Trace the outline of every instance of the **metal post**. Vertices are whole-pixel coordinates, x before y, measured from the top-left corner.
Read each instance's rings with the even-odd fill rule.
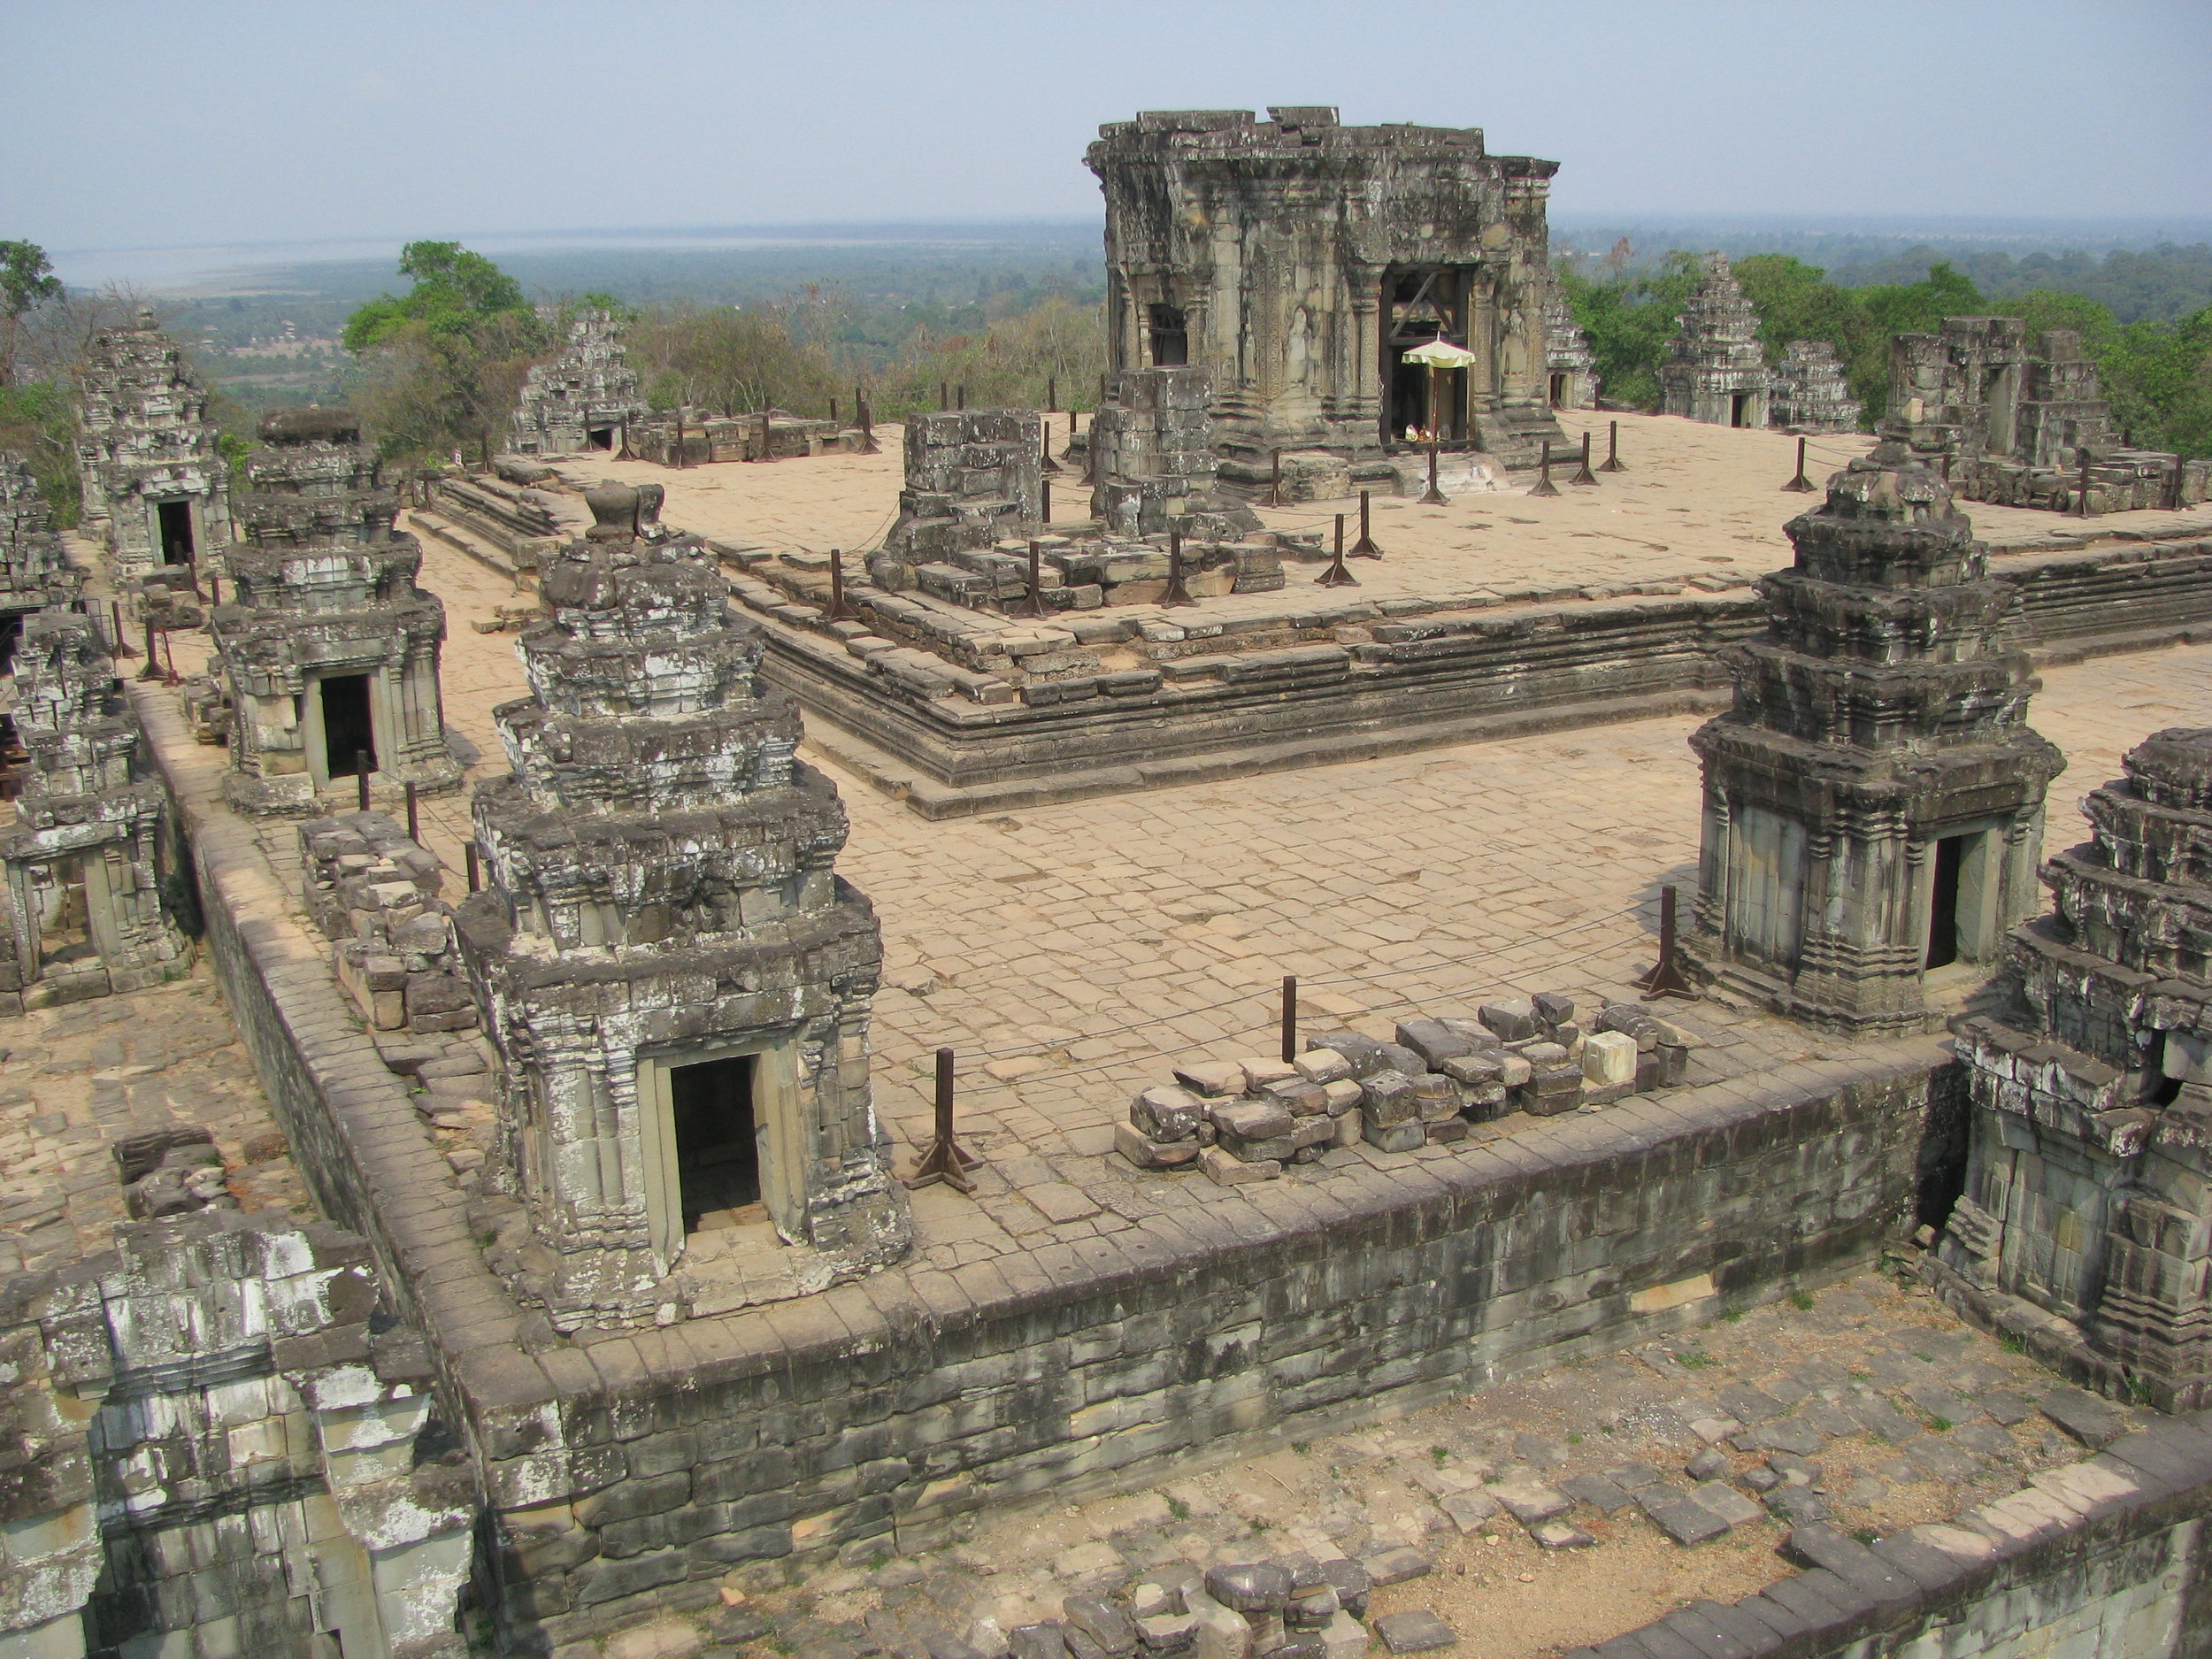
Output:
[[[2185,460],[2177,452],[2168,480],[2164,506],[2166,511],[2181,511],[2185,488]]]
[[[1056,377],[1048,377],[1048,397],[1046,410],[1047,414],[1056,412],[1057,403],[1056,395]]]
[[[955,1086],[954,1072],[955,1052],[948,1047],[936,1050],[935,1065],[934,1134],[932,1145],[918,1159],[911,1174],[904,1178],[904,1185],[913,1189],[941,1183],[964,1194],[972,1194],[973,1185],[965,1173],[980,1161],[958,1148],[954,1131]]]
[[[112,642],[111,656],[119,659],[139,655],[138,650],[126,641],[123,631],[119,601],[111,600],[111,632]]]
[[[1436,439],[1432,433],[1427,457],[1427,488],[1421,500],[1422,504],[1443,506],[1448,504],[1448,498],[1444,495],[1439,485],[1439,451]]]
[[[1590,434],[1586,429],[1582,434],[1578,471],[1570,479],[1570,485],[1595,487],[1600,483],[1591,465],[1592,442]]]
[[[359,810],[364,812],[370,811],[372,804],[368,752],[363,749],[357,749],[355,753]]]
[[[1334,551],[1331,564],[1317,580],[1316,586],[1325,587],[1355,586],[1360,585],[1346,566],[1344,536],[1345,515],[1338,513],[1335,517]]]
[[[1044,477],[1041,481],[1041,525],[1048,526],[1052,521],[1051,480]]]
[[[1271,482],[1269,493],[1263,504],[1274,508],[1280,508],[1286,505],[1282,494],[1281,470],[1282,451],[1277,448],[1271,451]]]
[[[1540,481],[1529,493],[1532,497],[1557,496],[1560,492],[1553,483],[1550,477],[1551,457],[1549,441],[1545,440],[1542,447]]]
[[[210,602],[211,608],[219,607],[221,603],[221,577],[218,575],[210,575]]]
[[[831,596],[830,608],[824,619],[827,622],[852,619],[853,614],[846,602],[841,560],[841,549],[833,548],[830,552]]]
[[[1041,457],[1041,471],[1045,473],[1057,473],[1062,471],[1052,452],[1050,442],[1050,424],[1048,417],[1042,421],[1042,434]]]
[[[1359,493],[1359,536],[1347,556],[1380,559],[1383,556],[1382,551],[1371,535],[1371,492],[1363,488]]]
[[[1179,530],[1170,529],[1169,537],[1169,572],[1166,590],[1160,603],[1164,607],[1193,606],[1198,603],[1188,594],[1186,585],[1181,550],[1181,538]]]
[[[832,395],[829,399],[831,424],[834,426],[841,426],[839,418],[839,403],[836,395]]]
[[[1618,472],[1627,470],[1618,457],[1618,423],[1617,419],[1609,422],[1609,453],[1607,460],[1598,467],[1597,471],[1603,472]]]
[[[1032,618],[1041,618],[1046,613],[1041,600],[1041,546],[1038,539],[1033,538],[1027,541],[1027,569],[1025,601],[1019,613]]]
[[[1285,975],[1282,980],[1280,1019],[1280,1050],[1282,1062],[1287,1065],[1294,1061],[1296,1051],[1297,1005],[1297,980],[1295,975]]]
[[[879,448],[872,435],[872,412],[871,404],[856,390],[856,405],[862,438],[860,453],[870,455],[879,453]]]
[[[163,677],[158,663],[158,656],[155,625],[148,618],[144,626],[146,665],[138,677],[142,680],[158,680]]]
[[[676,420],[675,452],[672,465],[677,468],[681,468],[687,465],[686,455],[685,425],[680,413]]]
[[[404,795],[407,833],[411,840],[420,842],[420,832],[419,817],[418,787],[416,782],[411,780],[404,783]]]
[[[771,419],[770,413],[764,409],[760,417],[760,451],[757,459],[764,463],[772,461]]]
[[[1671,886],[1663,888],[1661,895],[1661,932],[1658,960],[1651,970],[1633,981],[1643,992],[1643,1000],[1649,1001],[1669,996],[1696,1001],[1698,995],[1680,968],[1677,952],[1677,889]]]
[[[2091,459],[2088,449],[2085,447],[2080,449],[2080,471],[2078,489],[2077,516],[2086,518],[2089,515],[2089,494]]]
[[[1812,493],[1816,489],[1807,475],[1808,440],[1801,436],[1797,441],[1796,468],[1793,478],[1782,487],[1783,491],[1788,493]]]
[[[467,888],[471,895],[480,891],[481,885],[480,857],[479,846],[472,840],[465,844],[465,851]]]
[[[965,409],[965,390],[964,382],[956,387],[956,410],[964,412]]]
[[[949,412],[951,408],[949,381],[941,380],[940,390],[940,412]]]
[[[1440,442],[1441,411],[1440,397],[1441,369],[1432,364],[1430,370],[1430,385],[1427,412],[1429,428],[1427,489],[1421,500],[1423,504],[1445,505],[1449,503],[1439,487],[1439,449]]]

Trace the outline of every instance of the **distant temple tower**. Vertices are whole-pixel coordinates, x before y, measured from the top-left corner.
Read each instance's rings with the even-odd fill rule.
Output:
[[[1722,253],[1707,256],[1703,278],[1685,305],[1671,359],[1661,366],[1662,413],[1734,427],[1766,427],[1771,378],[1758,340],[1759,319]]]
[[[1734,684],[1734,706],[1691,739],[1704,764],[1705,817],[1696,924],[1686,949],[1700,971],[1781,1012],[1843,1030],[1919,1029],[1929,1017],[1928,990],[1985,972],[1997,959],[2005,929],[2032,912],[2047,785],[2064,766],[2058,749],[2024,724],[2033,680],[2026,657],[2010,640],[2020,602],[2011,584],[1986,575],[1985,550],[1939,478],[1890,444],[1832,477],[1824,506],[1788,524],[1797,563],[1761,581],[1771,618],[1765,636],[1723,653]]]
[[[1565,293],[1555,285],[1548,294],[1544,310],[1547,341],[1548,402],[1554,410],[1596,409],[1601,384],[1587,337],[1576,321]]]
[[[551,617],[521,636],[531,695],[495,710],[513,772],[476,789],[473,836],[488,857],[491,886],[460,906],[457,921],[489,1033],[504,1060],[503,1160],[543,1248],[521,1287],[562,1328],[622,1325],[682,1305],[667,1276],[696,1247],[695,1232],[738,1228],[758,1210],[787,1247],[766,1270],[810,1290],[887,1263],[909,1248],[911,1221],[871,1103],[867,1032],[881,960],[873,909],[833,868],[849,826],[833,783],[794,757],[802,726],[793,704],[761,680],[762,634],[731,613],[728,586],[703,544],[657,525],[659,491],[605,485],[587,494],[596,523],[543,565],[539,589]]]
[[[1548,410],[1544,303],[1549,282],[1546,204],[1555,162],[1488,155],[1481,131],[1402,125],[1343,127],[1333,107],[1275,108],[1263,123],[1247,111],[1149,112],[1104,127],[1085,157],[1105,193],[1109,369],[1114,372],[1192,364],[1210,370],[1223,481],[1251,488],[1267,480],[1271,450],[1328,452],[1350,463],[1355,480],[1392,479],[1387,456],[1435,421],[1448,448],[1479,448],[1533,465],[1537,442],[1562,435]],[[1476,366],[1443,374],[1441,408],[1429,410],[1430,375],[1403,354],[1440,336],[1476,354]]]
[[[444,735],[439,667],[446,623],[442,602],[415,585],[422,554],[413,536],[395,530],[398,489],[384,483],[355,418],[343,409],[279,411],[264,420],[240,508],[247,539],[226,553],[234,602],[217,607],[210,627],[231,705],[229,799],[245,810],[310,813],[332,779],[355,777],[363,764],[388,784],[453,788],[462,773]]]
[[[2125,778],[2092,791],[2084,803],[2094,840],[2054,857],[2043,872],[2056,909],[2014,932],[2000,1008],[1956,1028],[1973,1105],[1966,1180],[1935,1254],[1935,1282],[2026,1336],[2035,1356],[2122,1396],[2139,1394],[2169,1412],[2212,1404],[2212,729],[2172,729],[2154,734],[2124,757]]]
[[[227,545],[232,539],[227,464],[218,449],[218,432],[206,417],[207,396],[186,368],[178,344],[157,326],[151,310],[141,310],[136,326],[96,335],[81,380],[79,461],[82,485],[84,527],[104,540],[111,575],[119,585],[162,565],[190,564]]]
[[[625,453],[629,423],[649,414],[634,371],[629,366],[613,316],[606,311],[587,310],[574,316],[565,349],[553,361],[531,367],[520,394],[507,447],[515,453],[555,456],[592,451]]]

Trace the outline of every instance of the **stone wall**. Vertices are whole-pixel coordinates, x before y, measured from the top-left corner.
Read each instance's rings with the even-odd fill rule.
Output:
[[[1803,1571],[1732,1605],[1701,1601],[1597,1647],[1573,1649],[1565,1659],[1681,1659],[1681,1655],[1725,1654],[1740,1659],[1908,1656],[1911,1659],[2177,1658],[2212,1652],[2212,1582],[2201,1517],[2212,1499],[2212,1441],[2203,1414],[2170,1420],[2112,1442],[2089,1460],[2042,1471],[2026,1489],[1941,1524],[1912,1526],[1898,1535],[1862,1543],[1820,1524],[1793,1530],[1785,1551]]]
[[[818,719],[812,737],[927,817],[944,817],[1404,751],[1487,736],[1597,724],[1717,705],[1724,680],[1716,653],[1758,631],[1767,615],[1761,601],[1729,593],[1387,618],[1357,598],[1314,604],[1302,613],[1313,626],[1297,636],[1224,633],[1214,657],[1185,656],[1163,684],[1123,686],[1098,678],[1060,687],[1058,700],[978,704],[958,695],[955,670],[900,677],[872,672],[838,641],[772,626],[767,672]],[[2005,560],[1999,569],[2021,588],[2028,647],[2040,662],[2171,643],[2212,624],[2212,538],[2118,545]],[[1345,622],[1371,627],[1374,641],[1348,648],[1332,641],[1330,629]]]

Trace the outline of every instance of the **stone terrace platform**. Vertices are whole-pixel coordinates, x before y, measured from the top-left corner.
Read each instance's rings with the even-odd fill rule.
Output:
[[[1355,560],[1357,588],[1317,588],[1321,565],[1288,561],[1282,591],[1203,598],[1192,609],[1118,604],[1033,621],[865,587],[861,557],[895,516],[896,434],[887,427],[882,455],[675,471],[595,457],[562,464],[572,484],[611,475],[667,487],[666,520],[729,549],[741,595],[770,632],[772,670],[817,718],[817,744],[926,817],[939,818],[1443,745],[1458,741],[1713,706],[1725,695],[1713,652],[1764,623],[1749,583],[1789,557],[1780,526],[1807,502],[1779,488],[1794,470],[1794,438],[1667,418],[1621,415],[1621,453],[1630,470],[1578,488],[1561,466],[1557,497],[1531,497],[1518,474],[1505,488],[1463,488],[1441,509],[1393,497],[1372,503],[1381,561]],[[1977,503],[1972,516],[2001,572],[2022,580],[2033,644],[2048,657],[2171,639],[2212,621],[2212,508],[2112,515],[2090,522]],[[860,620],[829,624],[824,552],[841,546]],[[1327,533],[1345,501],[1260,513],[1271,530]],[[1867,447],[1867,439],[1816,438],[1807,470],[1816,483]],[[1054,530],[1072,530],[1088,499],[1071,472],[1062,477]]]
[[[345,1009],[264,836],[219,803],[222,752],[192,744],[168,691],[141,684],[133,694],[191,826],[226,987],[295,1144],[310,1148],[317,1194],[408,1283],[530,1582],[516,1601],[559,1644],[706,1600],[732,1565],[902,1537],[910,1545],[970,1506],[1122,1484],[1158,1460],[1217,1454],[1683,1330],[1720,1310],[1856,1270],[1905,1224],[1938,1041],[1831,1047],[1776,1020],[1707,1002],[1676,1010],[1707,1040],[1688,1087],[1562,1118],[1504,1120],[1479,1141],[1384,1159],[1357,1148],[1254,1187],[1138,1173],[1106,1153],[1113,1118],[1179,1055],[1267,1052],[1279,975],[1301,974],[1310,1018],[1379,1031],[1408,1012],[1454,1013],[1500,991],[1617,992],[1650,957],[1654,893],[1689,879],[1698,780],[1682,716],[928,825],[828,757],[855,819],[844,866],[883,913],[889,980],[877,1004],[876,1096],[906,1163],[923,1135],[929,1051],[960,1051],[964,1132],[986,1161],[975,1198],[933,1187],[918,1194],[915,1256],[856,1286],[794,1298],[774,1240],[740,1230],[694,1239],[691,1314],[664,1329],[564,1342],[525,1317],[486,1259],[487,1217]],[[2102,780],[2147,729],[2212,721],[2212,649],[2182,646],[2053,670],[2033,718],[2073,758],[2072,780]],[[500,768],[488,713],[521,687],[509,636],[469,629],[513,595],[486,565],[438,546],[423,579],[449,605],[448,717],[476,750],[472,777]],[[426,834],[457,872],[464,800],[426,800]],[[2078,839],[2078,823],[2055,809],[2052,844]],[[1715,1242],[1740,1237],[1759,1250],[1717,1257]]]

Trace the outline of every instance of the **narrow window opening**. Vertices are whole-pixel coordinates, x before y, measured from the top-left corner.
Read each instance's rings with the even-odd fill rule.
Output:
[[[687,1233],[752,1220],[762,1198],[754,1087],[757,1056],[749,1055],[694,1064],[671,1071],[669,1084],[684,1230]]]
[[[1930,921],[1925,964],[1930,970],[1947,965],[1959,959],[1959,906],[1962,857],[1967,836],[1943,837],[1936,842],[1934,869],[1930,906]]]
[[[164,565],[190,564],[196,555],[189,503],[181,501],[160,502],[157,508]]]
[[[1179,366],[1188,362],[1187,332],[1185,313],[1179,307],[1156,303],[1148,307],[1153,365],[1156,366]]]
[[[333,778],[358,776],[364,764],[372,773],[379,768],[370,704],[369,677],[365,674],[328,677],[319,681],[327,774]]]

